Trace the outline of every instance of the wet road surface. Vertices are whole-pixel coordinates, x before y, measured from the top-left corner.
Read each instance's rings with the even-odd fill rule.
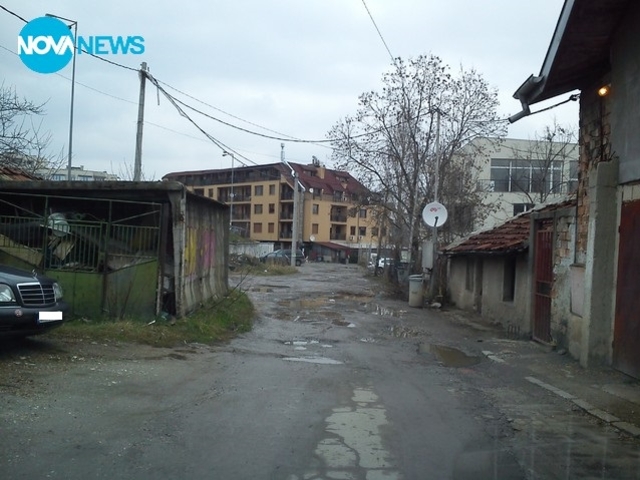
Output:
[[[507,362],[492,361],[482,352],[490,342],[510,342],[489,326],[472,328],[452,321],[446,312],[408,308],[406,302],[387,299],[377,278],[365,278],[365,271],[355,266],[305,263],[294,276],[233,278],[251,297],[260,313],[253,331],[221,346],[188,345],[174,349],[127,346],[76,346],[43,339],[30,344],[36,352],[20,351],[3,355],[0,361],[28,373],[23,384],[14,384],[10,371],[0,383],[0,478],[263,479],[305,480],[318,479],[396,479],[639,478],[637,441],[605,428],[530,382]],[[57,363],[56,356],[68,359]]]

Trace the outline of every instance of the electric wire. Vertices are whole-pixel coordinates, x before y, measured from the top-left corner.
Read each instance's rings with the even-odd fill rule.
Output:
[[[28,21],[21,16],[14,12],[8,9],[2,5],[0,5],[0,9],[1,9],[5,11],[15,17],[21,20],[26,23],[28,23]]]
[[[177,102],[172,95],[168,93],[148,71],[142,71],[146,77],[168,100],[172,104],[179,114],[185,118],[191,123],[213,143],[224,152],[233,153],[241,164],[245,166],[249,163],[254,165],[258,165],[257,163],[236,151],[217,139],[207,132],[184,111]],[[238,157],[243,159],[246,161],[239,160]]]
[[[393,63],[394,61],[395,63],[395,58],[391,52],[384,38],[373,17],[365,1],[366,0],[362,0],[362,2],[375,28],[382,42],[390,57]]]
[[[281,135],[288,138],[295,139],[296,137],[271,129],[250,121],[237,116],[222,109],[197,98],[161,80],[157,80],[162,84],[171,89],[197,102],[202,104],[231,117],[235,119],[278,135]]]

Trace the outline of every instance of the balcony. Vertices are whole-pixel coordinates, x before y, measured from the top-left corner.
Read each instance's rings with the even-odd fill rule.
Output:
[[[280,220],[292,220],[293,218],[293,212],[280,212],[280,217],[279,215]]]
[[[346,241],[346,233],[337,233],[335,234],[331,234],[330,236],[330,240],[333,240]]]
[[[338,213],[336,214],[331,214],[330,218],[332,222],[341,223],[346,223],[347,221],[347,215],[344,213]]]

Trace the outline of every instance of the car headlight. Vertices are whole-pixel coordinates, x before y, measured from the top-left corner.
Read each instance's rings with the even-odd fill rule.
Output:
[[[15,297],[13,291],[10,286],[9,286],[5,284],[0,284],[0,303],[15,303]]]
[[[53,285],[53,289],[56,301],[61,300],[63,296],[63,292],[62,288],[58,283],[54,283]]]

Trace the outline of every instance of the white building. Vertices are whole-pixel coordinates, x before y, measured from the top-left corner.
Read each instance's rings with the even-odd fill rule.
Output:
[[[477,157],[478,177],[480,184],[486,191],[485,204],[493,206],[492,212],[482,223],[475,226],[477,230],[491,228],[520,213],[542,204],[555,203],[565,200],[575,191],[577,185],[578,157],[578,144],[535,140],[505,139],[498,145],[492,147],[489,139],[479,139],[474,142],[484,142],[486,148],[480,148],[484,153]]]
[[[71,171],[71,176],[70,180],[75,181],[115,181],[120,180],[118,176],[105,171],[85,170],[83,166],[72,166]],[[64,166],[54,169],[46,168],[37,170],[37,174],[46,180],[59,181],[68,181],[68,168]]]

